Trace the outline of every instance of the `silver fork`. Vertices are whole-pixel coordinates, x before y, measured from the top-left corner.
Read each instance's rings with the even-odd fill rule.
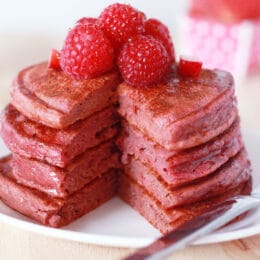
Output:
[[[137,251],[132,255],[125,258],[125,259],[130,260],[138,260],[145,259],[156,260],[165,259],[165,257],[176,250],[181,249],[190,244],[194,241],[212,232],[228,223],[235,218],[244,213],[254,208],[260,207],[260,185],[253,190],[250,196],[242,195],[233,197],[222,203],[218,205],[213,207],[206,212],[196,217],[182,226],[176,230],[165,235],[161,237],[151,244]]]

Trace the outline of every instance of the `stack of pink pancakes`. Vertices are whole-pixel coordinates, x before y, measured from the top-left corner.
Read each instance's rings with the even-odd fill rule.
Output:
[[[11,93],[12,101],[3,112],[1,134],[6,144],[13,154],[1,160],[0,165],[0,197],[6,204],[24,214],[46,225],[57,227],[67,224],[100,205],[111,198],[116,193],[116,170],[119,166],[119,155],[114,146],[114,139],[118,131],[118,118],[114,105],[117,100],[116,90],[118,83],[118,74],[113,72],[95,79],[80,81],[76,81],[59,71],[52,70],[47,68],[47,62],[26,69],[20,72],[12,86]]]
[[[251,190],[251,183],[250,166],[241,136],[232,76],[226,72],[218,70],[203,70],[198,79],[180,79],[175,71],[163,84],[147,88],[130,87],[125,82],[119,86],[119,101],[120,105],[119,112],[123,119],[123,131],[117,142],[123,154],[124,174],[120,175],[119,188],[120,197],[138,211],[153,225],[163,233],[167,232],[181,225],[186,221],[201,213],[211,206],[237,194],[248,194]]]

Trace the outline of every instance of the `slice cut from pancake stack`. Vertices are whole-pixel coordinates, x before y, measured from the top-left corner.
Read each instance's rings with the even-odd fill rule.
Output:
[[[123,118],[123,130],[117,142],[123,154],[122,161],[124,165],[124,173],[120,176],[119,193],[121,198],[137,210],[151,223],[162,232],[166,233],[182,224],[196,215],[201,213],[214,203],[218,203],[236,194],[248,194],[251,190],[251,183],[250,166],[240,132],[239,119],[234,92],[233,78],[229,73],[218,70],[202,70],[198,79],[180,78],[175,70],[165,83],[145,88],[132,87],[123,82],[119,87],[119,101],[120,105],[119,112]]]
[[[116,193],[117,168],[119,168],[119,154],[114,144],[114,139],[118,132],[118,124],[119,120],[114,105],[117,98],[116,90],[118,83],[118,74],[113,72],[97,78],[83,81],[77,81],[67,76],[63,72],[47,68],[47,62],[27,68],[19,73],[11,89],[12,101],[3,111],[1,133],[6,145],[14,154],[1,160],[0,165],[0,197],[6,204],[24,214],[44,224],[56,227],[66,225],[110,199]]]

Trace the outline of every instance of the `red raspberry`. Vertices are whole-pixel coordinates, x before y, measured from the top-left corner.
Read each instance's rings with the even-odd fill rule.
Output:
[[[110,42],[101,30],[96,26],[92,24],[78,24],[71,30],[69,32],[65,41],[61,54],[60,64],[63,71],[67,74],[79,80],[96,77],[112,69],[113,65],[114,57],[114,53],[113,48]]]
[[[60,52],[58,50],[54,49],[52,49],[51,52],[48,63],[48,68],[57,69],[55,70],[60,70]]]
[[[163,24],[163,23],[156,19],[148,19],[145,23],[145,33],[146,35],[150,35],[152,36],[161,42],[164,46],[169,56],[170,61],[171,63],[175,62],[174,46],[171,38],[169,30],[166,25]]]
[[[152,37],[148,36],[139,36],[126,43],[123,47],[118,57],[118,66],[122,76],[127,83],[131,85],[138,86],[143,86],[152,84],[158,82],[164,75],[167,71],[169,67],[169,58],[167,53],[165,49],[161,43],[157,40]]]
[[[181,56],[179,64],[179,74],[184,77],[187,77],[198,78],[199,75],[201,71],[202,66],[202,62],[199,61],[192,57],[189,57]]]
[[[99,22],[100,27],[111,41],[115,49],[119,49],[122,45],[125,42],[132,36],[138,35],[144,33],[144,27],[145,15],[141,12],[140,12],[129,5],[116,3],[109,6],[103,10],[98,19],[98,24]]]
[[[81,24],[95,24],[97,23],[97,19],[96,18],[88,17],[83,17],[77,21],[76,24],[76,25]]]

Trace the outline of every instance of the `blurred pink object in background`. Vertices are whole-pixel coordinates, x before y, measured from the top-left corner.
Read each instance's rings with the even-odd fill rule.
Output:
[[[257,71],[260,72],[260,20],[258,20],[258,22],[253,23],[255,24],[253,34],[252,44],[250,56],[249,65],[249,72],[253,72]]]
[[[189,12],[191,16],[196,17],[202,17],[224,22],[225,23],[231,23],[238,22],[244,20],[254,20],[260,18],[260,0],[192,0]]]
[[[260,0],[210,0],[193,0],[188,13],[183,22],[183,27],[181,30],[181,34],[183,54],[196,56],[202,61],[204,67],[213,68],[218,68],[230,71],[234,76],[237,82],[243,81],[248,72],[260,70]]]

